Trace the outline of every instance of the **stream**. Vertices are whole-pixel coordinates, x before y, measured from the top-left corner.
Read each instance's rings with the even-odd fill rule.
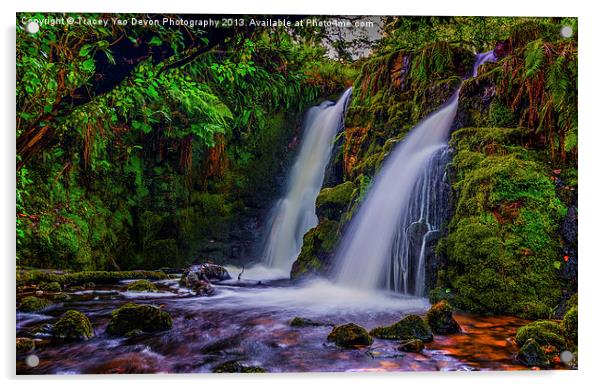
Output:
[[[371,347],[346,350],[325,342],[332,326],[291,327],[288,322],[297,316],[333,325],[353,322],[368,328],[391,324],[411,313],[424,314],[430,306],[426,299],[385,292],[360,291],[341,287],[322,279],[299,285],[279,277],[280,273],[259,267],[245,271],[243,281],[232,280],[215,284],[216,295],[211,297],[194,297],[187,289],[178,287],[178,279],[155,281],[160,291],[155,293],[136,293],[124,291],[128,281],[83,290],[69,291],[70,300],[52,306],[38,314],[17,312],[17,336],[22,336],[43,324],[52,323],[66,310],[75,309],[86,314],[93,324],[95,336],[89,341],[55,346],[38,333],[35,354],[39,359],[39,366],[29,367],[22,356],[17,359],[17,374],[182,373],[211,372],[213,368],[227,361],[235,360],[250,366],[260,366],[271,372],[383,371],[492,370],[527,369],[514,359],[517,349],[512,340],[516,329],[527,322],[518,318],[501,316],[485,317],[456,313],[455,317],[462,327],[462,333],[436,337],[420,354],[397,351],[397,342],[375,339]],[[127,302],[157,305],[172,315],[174,325],[170,331],[135,336],[130,338],[108,336],[105,332],[112,311]],[[229,267],[230,273],[236,274],[237,269]]]

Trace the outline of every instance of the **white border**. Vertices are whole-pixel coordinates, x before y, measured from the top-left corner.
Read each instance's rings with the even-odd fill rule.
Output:
[[[2,320],[2,376],[9,385],[33,385],[46,388],[79,386],[102,387],[117,384],[135,384],[156,387],[170,385],[187,386],[191,384],[244,387],[257,385],[264,387],[305,387],[309,384],[351,387],[417,386],[424,387],[437,384],[446,387],[461,387],[472,386],[501,387],[531,385],[546,387],[562,387],[581,386],[601,379],[595,373],[602,368],[602,362],[598,356],[601,350],[600,278],[602,261],[598,233],[601,216],[598,198],[602,165],[600,158],[602,126],[598,120],[600,81],[600,43],[602,18],[594,6],[595,2],[557,1],[528,2],[524,0],[482,1],[412,1],[370,0],[355,4],[348,0],[299,0],[289,3],[283,0],[237,1],[222,0],[217,2],[171,0],[167,1],[147,0],[136,4],[122,0],[106,0],[86,3],[79,1],[57,0],[42,3],[31,0],[19,0],[18,6],[9,0],[2,3],[2,80],[0,91],[3,125],[1,129],[1,180],[4,184],[2,208],[3,277],[5,308]],[[344,374],[282,374],[239,376],[193,375],[109,376],[48,376],[36,378],[14,377],[14,226],[14,181],[15,133],[14,129],[15,99],[13,90],[15,79],[15,15],[16,11],[131,12],[215,13],[313,14],[426,15],[545,16],[579,16],[579,119],[580,123],[579,146],[580,215],[579,230],[580,254],[580,326],[579,371],[547,372],[398,373]]]

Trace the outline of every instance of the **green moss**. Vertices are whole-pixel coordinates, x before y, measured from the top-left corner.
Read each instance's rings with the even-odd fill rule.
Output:
[[[295,327],[319,326],[323,326],[327,324],[319,322],[318,322],[305,318],[299,317],[294,317],[289,323],[290,326]]]
[[[94,333],[90,321],[85,314],[82,313],[75,310],[70,310],[65,312],[54,325],[52,331],[52,339],[64,341],[78,341],[87,340],[93,337]]]
[[[425,342],[429,342],[433,341],[433,335],[431,329],[425,321],[420,317],[416,315],[410,315],[390,326],[382,327],[377,327],[370,331],[370,335],[379,338],[393,340],[402,340],[419,339]]]
[[[317,226],[309,230],[304,236],[302,249],[297,259],[294,263],[291,272],[291,278],[297,278],[304,275],[321,273],[327,269],[329,265],[331,257],[334,252],[339,236],[338,230],[339,226],[337,222],[326,219],[321,221]]]
[[[145,279],[141,279],[131,283],[127,286],[127,291],[134,292],[157,292],[158,288],[151,282]]]
[[[111,315],[111,319],[107,328],[107,333],[119,336],[128,336],[140,331],[143,332],[154,332],[167,330],[171,329],[173,323],[170,315],[156,307],[147,305],[140,305],[132,303],[128,303],[113,311]]]
[[[327,342],[333,342],[338,346],[346,348],[351,348],[367,346],[372,344],[373,340],[364,328],[353,323],[349,323],[343,325],[335,326],[327,338]]]
[[[91,271],[67,273],[59,273],[44,271],[34,270],[32,271],[19,271],[17,278],[17,285],[22,285],[39,283],[44,282],[56,282],[63,286],[68,285],[79,285],[87,283],[113,283],[121,280],[136,279],[163,280],[167,278],[166,274],[161,271]]]
[[[509,313],[528,318],[541,318],[549,316],[561,297],[558,265],[559,251],[558,227],[566,210],[557,197],[554,183],[549,176],[548,167],[539,159],[539,155],[518,146],[522,135],[522,129],[486,128],[464,128],[453,133],[452,143],[456,150],[453,160],[455,208],[447,238],[440,245],[442,252],[448,259],[448,264],[437,281],[441,286],[449,289],[454,296],[452,302],[456,307],[478,313],[496,314]]]
[[[576,346],[578,341],[578,307],[579,306],[575,305],[568,310],[565,315],[561,323],[562,332],[569,343]]]
[[[338,220],[343,212],[349,207],[355,188],[353,182],[348,181],[331,188],[326,188],[322,189],[317,198],[316,203],[316,211],[319,218],[327,218],[333,220]]]
[[[516,335],[516,341],[519,346],[523,346],[529,339],[533,339],[541,346],[552,346],[561,352],[565,347],[565,342],[560,324],[556,322],[547,320],[540,320],[528,324],[518,329]]]
[[[44,291],[56,292],[60,292],[61,291],[61,287],[60,283],[56,282],[45,283],[45,282],[40,283],[39,288]]]
[[[494,127],[505,127],[516,126],[517,122],[516,118],[513,111],[509,108],[500,102],[496,100],[494,100],[489,107],[489,120],[490,124]]]
[[[34,312],[42,310],[46,308],[52,304],[48,300],[40,298],[34,296],[30,296],[24,298],[21,302],[19,309],[25,312]]]

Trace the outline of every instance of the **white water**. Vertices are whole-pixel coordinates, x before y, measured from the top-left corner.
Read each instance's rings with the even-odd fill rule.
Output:
[[[448,137],[458,106],[459,89],[443,106],[420,122],[394,149],[385,161],[361,207],[355,215],[342,240],[335,258],[335,279],[337,283],[362,289],[386,288],[398,292],[424,295],[425,281],[425,252],[427,240],[437,232],[443,219],[441,203],[445,194],[441,183],[444,179]],[[476,76],[478,68],[483,62],[493,60],[496,56],[491,52],[477,55],[472,76]]]
[[[344,115],[351,92],[351,87],[343,93],[336,103],[326,102],[309,109],[306,115],[300,152],[290,173],[285,196],[278,201],[273,210],[263,255],[263,263],[268,267],[280,270],[288,275],[293,263],[300,252],[304,234],[318,223],[315,208],[315,202],[322,185],[326,168],[330,159],[335,137],[344,125]]]

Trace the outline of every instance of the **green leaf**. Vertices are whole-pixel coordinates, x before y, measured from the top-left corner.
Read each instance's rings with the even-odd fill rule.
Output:
[[[559,261],[555,261],[553,265],[554,265],[554,266],[557,270],[561,268],[561,264],[563,264]]]
[[[160,38],[156,36],[152,36],[154,37],[150,40],[149,45],[154,46],[158,46],[162,45],[162,42]]]
[[[88,55],[93,46],[92,44],[87,44],[83,45],[79,52],[79,56],[84,57]]]

